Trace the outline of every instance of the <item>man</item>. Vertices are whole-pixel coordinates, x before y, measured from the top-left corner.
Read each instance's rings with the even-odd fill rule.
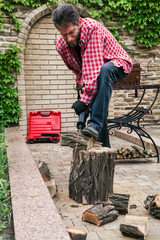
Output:
[[[81,18],[75,8],[69,4],[61,4],[52,12],[52,19],[55,26],[60,32],[61,36],[57,41],[56,47],[58,52],[61,56],[66,66],[76,74],[77,85],[82,87],[82,94],[81,99],[75,102],[72,106],[78,116],[79,114],[89,107],[91,108],[91,115],[87,125],[81,132],[86,135],[92,136],[97,140],[103,143],[103,146],[111,147],[110,146],[107,128],[107,123],[108,109],[114,83],[121,81],[131,72],[133,66],[130,58],[126,52],[119,44],[113,36],[102,24],[95,20],[88,18]]]

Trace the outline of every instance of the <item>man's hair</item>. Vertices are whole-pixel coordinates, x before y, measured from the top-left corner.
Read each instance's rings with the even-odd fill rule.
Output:
[[[64,27],[68,27],[71,24],[75,25],[79,25],[79,20],[80,16],[76,9],[75,8],[75,7],[70,4],[63,4],[59,5],[53,12],[52,15],[52,20],[56,28],[58,28],[58,26]]]

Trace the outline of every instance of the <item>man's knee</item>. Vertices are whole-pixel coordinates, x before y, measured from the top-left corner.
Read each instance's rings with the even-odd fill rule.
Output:
[[[109,76],[111,72],[112,72],[114,67],[115,67],[113,63],[111,62],[104,64],[103,65],[100,72],[100,76],[106,75]]]

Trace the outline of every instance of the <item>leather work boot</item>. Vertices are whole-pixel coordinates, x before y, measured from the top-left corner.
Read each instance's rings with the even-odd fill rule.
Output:
[[[99,134],[97,130],[91,125],[87,125],[82,131],[83,134],[88,136],[91,137],[92,137],[96,140],[98,140],[98,136]]]

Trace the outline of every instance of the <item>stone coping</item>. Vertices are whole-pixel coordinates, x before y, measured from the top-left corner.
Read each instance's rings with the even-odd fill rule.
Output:
[[[8,144],[7,153],[9,165],[9,174],[11,191],[12,203],[13,215],[15,238],[17,240],[45,240],[43,239],[51,240],[55,239],[60,240],[69,240],[70,238],[66,230],[60,215],[59,214],[46,186],[33,159],[26,143],[24,139],[21,135],[18,127],[13,127],[6,129],[7,140]]]

